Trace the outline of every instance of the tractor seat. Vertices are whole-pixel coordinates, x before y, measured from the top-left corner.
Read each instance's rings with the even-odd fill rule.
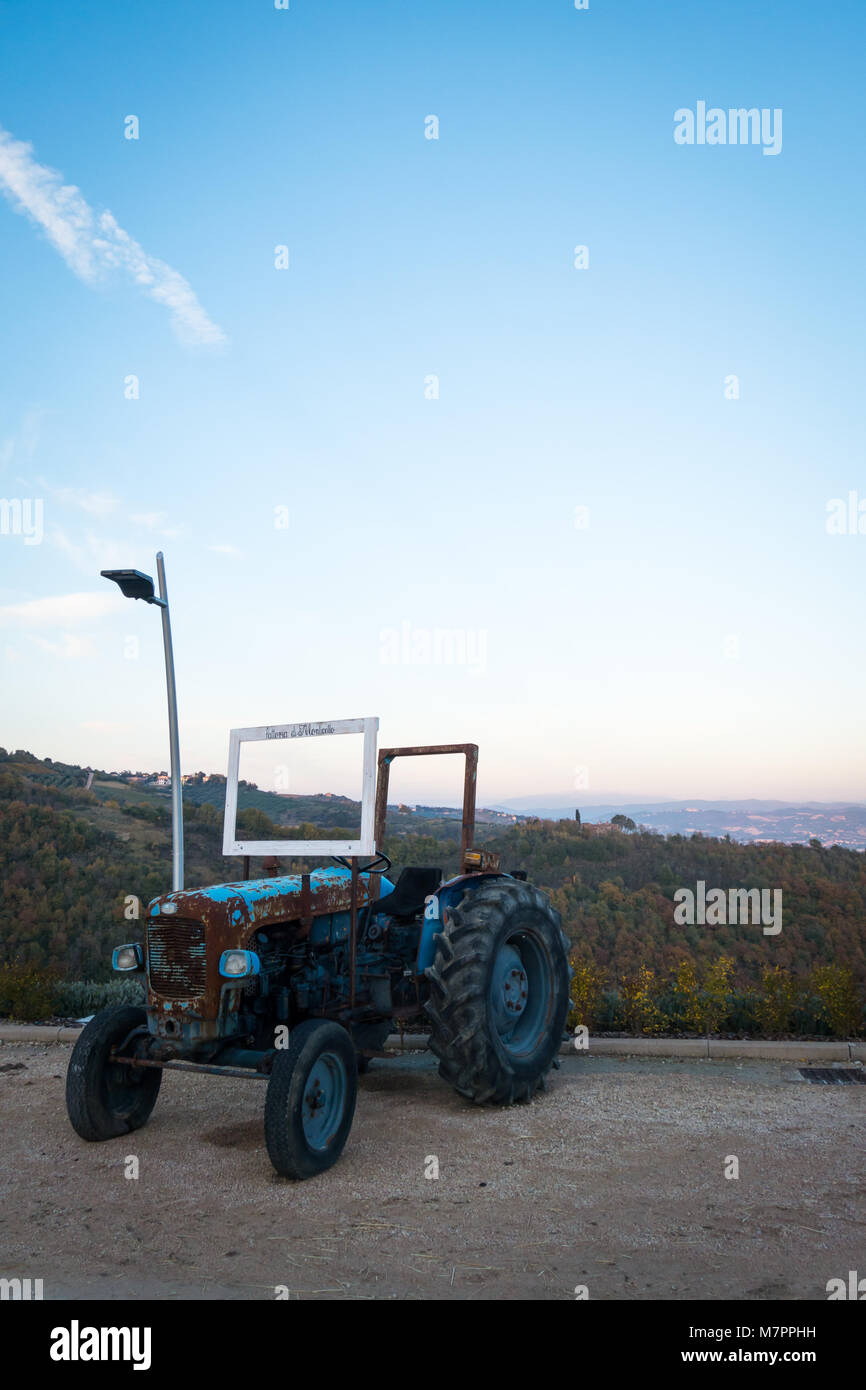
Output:
[[[403,868],[392,892],[370,905],[370,917],[383,912],[398,919],[413,918],[424,910],[426,898],[437,890],[442,880],[442,870],[438,867],[412,866]]]

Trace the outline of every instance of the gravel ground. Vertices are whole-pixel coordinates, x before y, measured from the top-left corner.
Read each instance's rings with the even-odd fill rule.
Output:
[[[438,1079],[435,1061],[424,1053],[377,1061],[361,1081],[355,1123],[343,1156],[332,1171],[300,1185],[280,1180],[270,1167],[261,1130],[265,1083],[168,1073],[149,1126],[125,1139],[89,1146],[72,1133],[63,1108],[68,1046],[0,1044],[0,1276],[43,1278],[45,1298],[273,1299],[279,1285],[294,1299],[573,1299],[580,1284],[592,1299],[826,1299],[826,1280],[866,1269],[866,1088],[808,1086],[791,1066],[769,1063],[568,1057],[533,1104],[499,1111],[472,1108]],[[723,1176],[728,1155],[739,1159],[739,1179]],[[139,1159],[138,1180],[124,1177],[129,1154]],[[425,1178],[425,1161],[438,1157],[439,1179]]]

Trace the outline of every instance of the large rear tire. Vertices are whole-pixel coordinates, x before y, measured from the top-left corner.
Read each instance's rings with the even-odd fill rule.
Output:
[[[265,1105],[265,1135],[268,1152],[275,1170],[282,1176],[297,1180],[309,1178],[330,1168],[340,1156],[351,1128],[357,1098],[357,1064],[354,1046],[347,1029],[329,1020],[311,1019],[291,1030],[288,1049],[277,1051],[268,1083]]]
[[[441,932],[435,934],[436,954],[426,973],[431,989],[426,1009],[431,1021],[430,1049],[440,1058],[439,1074],[461,1094],[476,1103],[505,1104],[528,1100],[541,1085],[554,1061],[562,1039],[569,1006],[568,942],[561,930],[560,918],[543,894],[529,884],[503,877],[489,879],[467,892],[458,906],[447,913]]]
[[[160,1087],[162,1073],[160,1068],[136,1068],[111,1060],[112,1049],[119,1047],[131,1032],[146,1025],[146,1010],[133,1005],[104,1009],[85,1026],[74,1047],[67,1072],[66,1089],[67,1112],[73,1128],[80,1137],[89,1142],[99,1142],[134,1131],[146,1123],[154,1107]]]

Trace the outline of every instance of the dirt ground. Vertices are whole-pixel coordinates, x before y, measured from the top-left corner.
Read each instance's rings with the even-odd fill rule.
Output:
[[[360,1083],[358,1110],[344,1155],[332,1171],[300,1185],[277,1178],[270,1166],[261,1129],[265,1083],[168,1073],[150,1124],[127,1138],[91,1146],[75,1137],[64,1114],[64,1082],[70,1047],[0,1044],[0,1276],[43,1278],[45,1298],[274,1299],[279,1286],[293,1299],[574,1299],[576,1286],[586,1286],[590,1299],[826,1299],[826,1281],[866,1267],[866,1087],[809,1086],[786,1064],[568,1057],[533,1104],[499,1111],[473,1108],[445,1086],[428,1053],[378,1060]],[[739,1159],[738,1179],[723,1176],[728,1155]],[[124,1177],[129,1154],[139,1158],[139,1178]],[[432,1155],[438,1159],[439,1179],[424,1177]]]

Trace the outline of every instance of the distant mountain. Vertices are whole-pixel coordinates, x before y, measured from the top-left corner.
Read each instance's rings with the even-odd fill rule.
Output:
[[[837,844],[860,850],[866,849],[866,805],[857,803],[790,802],[756,799],[707,801],[703,800],[657,802],[643,801],[617,801],[581,805],[578,794],[568,802],[555,798],[518,798],[500,809],[551,820],[573,820],[575,808],[579,809],[583,821],[593,823],[608,822],[613,814],[622,813],[641,825],[662,834],[703,835],[718,838],[728,837],[741,843],[772,841],[794,844],[807,844],[815,837],[825,844]]]

